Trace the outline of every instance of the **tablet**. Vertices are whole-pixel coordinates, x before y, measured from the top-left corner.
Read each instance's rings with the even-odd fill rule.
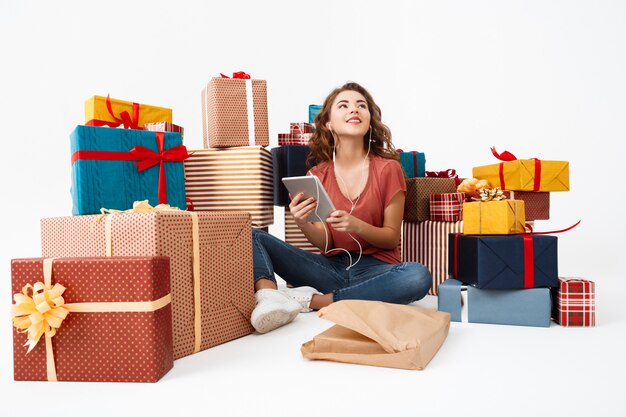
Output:
[[[291,195],[294,196],[301,192],[304,192],[304,199],[312,197],[317,200],[318,205],[315,211],[308,216],[307,221],[312,222],[319,222],[321,217],[322,221],[323,221],[330,216],[330,214],[336,210],[321,182],[317,176],[300,176],[296,177],[286,177],[281,179]]]

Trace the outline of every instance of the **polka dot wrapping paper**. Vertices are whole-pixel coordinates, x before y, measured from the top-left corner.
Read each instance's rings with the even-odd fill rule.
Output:
[[[156,382],[173,367],[171,303],[154,311],[142,312],[70,312],[51,339],[55,366],[58,381],[141,382]],[[55,259],[52,266],[52,285],[58,283],[66,288],[62,295],[65,304],[93,302],[105,303],[118,302],[141,302],[154,301],[170,293],[170,274],[169,259],[165,257],[101,257],[97,258],[65,258]],[[47,380],[46,367],[47,363],[45,335],[41,338],[32,351],[27,353],[27,334],[18,332],[13,328],[14,379],[32,381]],[[43,258],[11,260],[12,294],[20,293],[25,285],[43,281]]]
[[[269,146],[269,137],[267,103],[266,80],[248,79],[212,78],[202,93],[203,141],[205,149],[212,148],[229,147],[255,145],[264,146]],[[248,102],[248,93],[252,95],[252,103]],[[251,115],[247,114],[249,109],[252,109]],[[255,140],[250,144],[250,136]],[[252,88],[248,91],[247,83]],[[255,129],[251,133],[250,128]]]
[[[251,225],[249,213],[229,211],[197,212],[199,225],[201,320],[200,351],[254,332],[250,322],[250,318],[254,303],[252,260]],[[195,353],[194,299],[192,219],[189,213],[182,211],[148,213],[127,213],[113,215],[111,220],[112,256],[166,256],[170,257],[173,327],[174,360]],[[49,218],[41,220],[42,255],[46,257],[81,257],[106,255],[105,221],[97,221],[97,215]]]

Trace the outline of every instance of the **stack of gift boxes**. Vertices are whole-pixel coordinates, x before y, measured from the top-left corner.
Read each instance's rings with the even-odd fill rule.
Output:
[[[182,144],[182,128],[173,124],[171,109],[100,97],[89,98],[85,105],[85,125],[78,125],[71,135],[73,216],[41,219],[42,258],[12,260],[12,278],[14,338],[14,376],[16,380],[157,382],[173,365],[172,361],[253,332],[249,319],[254,305],[251,235],[251,226],[264,227],[273,222],[272,164],[268,144],[266,86],[263,80],[213,78],[203,92],[204,145],[209,149],[188,152]]]
[[[319,105],[309,105],[309,122],[290,122],[290,133],[278,133],[278,146],[271,150],[274,170],[274,205],[284,208],[284,236],[287,243],[311,253],[320,253],[319,249],[310,243],[297,225],[289,210],[290,197],[287,190],[281,180],[286,177],[304,176],[312,166],[316,164],[315,160],[307,161],[309,150],[309,143],[314,131],[314,119],[321,109]]]
[[[405,261],[416,261],[425,264],[433,273],[432,294],[438,294],[439,308],[452,314],[452,321],[537,326],[549,326],[551,316],[559,324],[590,326],[595,324],[595,300],[593,281],[558,278],[557,236],[532,233],[532,222],[549,218],[549,192],[569,190],[569,167],[566,161],[519,160],[507,157],[506,162],[473,168],[473,180],[458,181],[452,170],[429,172],[419,169],[411,171],[411,155],[415,167],[420,168],[420,161],[425,160],[416,153],[407,153],[402,161],[406,171],[415,174],[425,172],[426,177],[408,179],[407,202],[403,232],[403,255]],[[483,187],[480,193],[468,187],[481,182]]]

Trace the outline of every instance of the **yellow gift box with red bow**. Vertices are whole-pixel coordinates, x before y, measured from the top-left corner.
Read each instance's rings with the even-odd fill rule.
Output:
[[[476,178],[480,178],[488,181],[492,186],[507,190],[544,192],[553,191],[569,191],[569,162],[565,161],[542,160],[538,159],[518,159],[506,150],[500,154],[492,147],[492,153],[503,162],[496,164],[474,167],[471,174]]]
[[[125,128],[136,129],[144,129],[144,125],[148,123],[163,122],[172,122],[172,109],[131,102],[108,97],[94,96],[85,101],[85,124],[89,126],[100,126],[117,127],[121,126]]]

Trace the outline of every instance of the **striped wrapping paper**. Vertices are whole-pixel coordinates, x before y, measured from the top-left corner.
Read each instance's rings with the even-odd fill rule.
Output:
[[[572,326],[591,327],[595,326],[595,284],[593,281],[576,278],[567,278],[559,277],[559,288],[552,288],[553,294],[553,305],[552,316],[555,321],[563,326]]]
[[[320,253],[319,249],[311,244],[307,239],[295,222],[293,215],[290,213],[289,208],[285,208],[284,223],[285,242],[290,244],[305,251],[313,253]]]
[[[195,211],[222,211],[233,210],[250,212],[253,226],[262,227],[273,224],[273,186],[272,157],[270,152],[264,148],[259,146],[239,147],[220,149],[209,149],[190,151],[191,155],[184,163],[185,173],[185,187],[187,195]]]
[[[403,224],[402,245],[402,261],[407,262],[417,262],[422,264],[428,268],[432,274],[432,284],[428,294],[434,295],[438,295],[438,286],[448,278],[448,233],[461,233],[463,230],[463,221],[451,222],[436,221],[410,222],[405,221]]]
[[[308,146],[310,140],[313,134],[312,133],[292,134],[286,134],[278,133],[278,146],[293,145],[297,145]]]
[[[439,193],[430,195],[430,220],[435,221],[444,221],[453,222],[462,220],[463,203],[465,198],[465,194],[461,192],[459,193]]]

